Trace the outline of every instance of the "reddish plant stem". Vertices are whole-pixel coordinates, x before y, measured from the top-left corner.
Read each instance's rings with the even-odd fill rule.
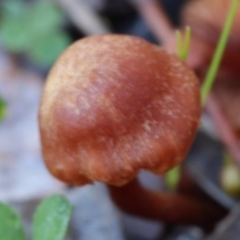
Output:
[[[196,199],[201,200],[207,201],[207,202],[216,204],[212,198],[195,182],[191,175],[187,170],[186,168],[182,167],[181,169],[181,173],[177,188],[176,189],[176,190],[178,193],[186,195]]]
[[[120,187],[109,186],[110,194],[113,200],[118,207],[125,212],[129,214],[136,215],[145,218],[155,220],[160,220],[166,223],[177,224],[191,224],[200,226],[207,230],[211,230],[214,226],[217,221],[226,214],[222,210],[210,204],[195,199],[190,197],[179,194],[174,194],[157,192],[144,188],[136,178],[133,181],[124,186]]]
[[[174,34],[173,27],[170,21],[166,15],[163,8],[162,7],[156,0],[132,0],[132,1],[141,15],[157,38],[160,41],[164,43],[171,39]]]
[[[237,136],[236,135],[233,131],[231,127],[227,118],[220,108],[216,98],[213,93],[211,94],[210,94],[207,101],[206,108],[209,112],[217,128],[217,130],[222,141],[223,142],[238,165],[240,168],[240,147]]]

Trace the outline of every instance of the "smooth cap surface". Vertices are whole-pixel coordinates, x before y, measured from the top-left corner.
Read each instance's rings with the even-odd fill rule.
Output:
[[[157,173],[162,173],[181,162],[188,151],[193,140],[199,123],[200,109],[200,97],[198,80],[192,71],[174,55],[137,37],[118,35],[102,35],[88,37],[76,42],[66,50],[58,60],[49,74],[43,95],[39,115],[42,150],[45,162],[51,173],[61,180],[73,185],[80,185],[93,181],[99,181],[114,185],[122,185],[133,179],[142,168]]]

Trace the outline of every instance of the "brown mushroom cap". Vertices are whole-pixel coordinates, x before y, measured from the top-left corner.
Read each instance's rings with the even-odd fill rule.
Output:
[[[65,51],[55,64],[48,76],[42,99],[39,116],[43,156],[46,164],[51,173],[61,180],[70,184],[81,185],[95,180],[118,186],[124,184],[133,179],[142,168],[157,173],[162,173],[180,163],[188,151],[193,140],[199,123],[200,109],[200,98],[198,81],[194,73],[176,56],[137,37],[120,35],[101,35],[88,37],[76,42]]]

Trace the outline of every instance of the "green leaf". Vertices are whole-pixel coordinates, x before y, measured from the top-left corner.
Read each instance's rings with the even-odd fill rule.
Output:
[[[33,225],[33,240],[61,240],[65,237],[70,219],[72,211],[72,207],[68,200],[64,196],[58,195],[53,196],[46,199],[38,206],[34,216]]]
[[[28,23],[28,29],[32,36],[38,36],[42,34],[50,33],[56,29],[60,27],[64,19],[64,16],[62,12],[55,4],[48,1],[37,1],[33,6],[29,8],[27,13]]]
[[[7,50],[15,53],[22,52],[27,49],[31,40],[28,35],[26,29],[27,21],[25,17],[14,17],[8,16],[2,20],[0,28],[0,38],[3,45]]]
[[[15,53],[22,53],[28,51],[30,47],[34,45],[43,37],[41,36],[51,35],[58,29],[59,29],[64,19],[64,15],[60,10],[54,3],[47,1],[38,1],[27,7],[24,3],[20,1],[11,0],[8,4],[4,4],[3,16],[1,20],[0,31],[0,38],[3,45],[8,51]],[[61,39],[53,49],[50,53],[50,56],[47,60],[53,55],[54,51],[56,56],[56,49],[60,47],[58,46],[63,44],[63,39]],[[37,60],[39,55],[42,56],[38,50],[37,56]],[[40,44],[45,44],[45,42]]]
[[[0,7],[1,11],[0,34],[0,39],[4,47],[9,51],[14,53],[23,52],[27,47],[29,43],[29,39],[26,33],[26,28],[27,20],[25,15],[26,15],[27,10],[26,5],[23,1],[19,0],[8,0],[10,1],[5,1],[1,3]]]
[[[0,239],[3,240],[25,240],[25,235],[22,224],[20,218],[16,212],[9,206],[6,204],[0,202]]]
[[[4,119],[6,112],[7,106],[5,102],[0,95],[0,122]]]
[[[29,48],[29,52],[28,54],[31,60],[38,64],[42,66],[49,67],[57,58],[67,47],[70,43],[70,39],[69,39],[68,35],[63,32],[57,32],[50,34],[41,36],[36,42],[35,40],[35,44],[30,47],[32,48]]]
[[[25,14],[26,10],[26,6],[25,2],[22,1],[24,0],[8,0],[6,1],[2,1],[1,5],[0,3],[1,15],[5,17],[11,15],[12,17],[16,17],[23,16]]]

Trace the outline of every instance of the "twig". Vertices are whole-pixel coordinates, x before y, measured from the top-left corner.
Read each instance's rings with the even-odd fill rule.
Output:
[[[148,25],[159,41],[164,43],[166,42],[174,36],[174,32],[173,27],[170,21],[166,15],[161,5],[155,0],[131,0],[131,1],[135,6]]]
[[[101,34],[111,32],[101,19],[89,6],[86,2],[85,0],[56,0],[63,9],[64,9],[76,26],[76,27],[87,35],[97,34]]]

